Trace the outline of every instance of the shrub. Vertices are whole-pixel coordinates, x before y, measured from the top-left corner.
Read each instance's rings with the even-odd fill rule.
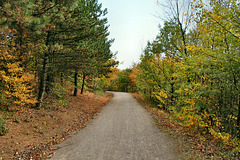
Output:
[[[7,133],[7,129],[5,121],[1,115],[0,116],[0,136],[2,136],[6,134]]]

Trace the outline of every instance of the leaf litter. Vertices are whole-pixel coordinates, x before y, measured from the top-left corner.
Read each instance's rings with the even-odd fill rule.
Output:
[[[61,106],[61,107],[52,105],[38,110],[30,108],[20,108],[15,111],[12,115],[8,116],[6,121],[7,123],[8,132],[5,136],[0,136],[0,159],[19,159],[17,160],[24,159],[35,160],[46,159],[50,158],[55,150],[58,149],[57,145],[64,141],[67,137],[71,136],[74,132],[85,127],[90,120],[94,118],[111,98],[113,94],[107,93],[102,94],[104,95],[99,95],[89,92],[87,92],[82,95],[75,97],[71,97],[71,103],[67,106]]]

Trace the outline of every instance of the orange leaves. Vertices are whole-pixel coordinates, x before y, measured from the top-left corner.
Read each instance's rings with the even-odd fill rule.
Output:
[[[2,34],[4,35],[17,34],[18,33],[16,29],[14,29],[6,28]]]
[[[6,72],[2,71],[0,73],[2,73],[0,76],[3,81],[5,85],[5,90],[2,92],[6,94],[6,97],[13,98],[14,98],[14,102],[13,103],[20,105],[22,105],[26,103],[35,103],[35,99],[31,99],[32,95],[31,87],[26,84],[34,78],[34,76],[32,75],[27,73],[23,73],[23,69],[19,66],[19,63],[9,63],[5,66],[6,68]]]
[[[112,63],[116,61],[113,59],[110,60],[111,64]]]
[[[6,34],[10,34],[11,30],[12,29],[7,28],[5,31]]]
[[[44,29],[46,31],[48,31],[56,28],[57,27],[53,24],[51,24],[47,25]]]
[[[34,76],[31,74],[24,72],[22,67],[21,66],[21,61],[18,60],[18,53],[14,53],[14,48],[9,49],[6,44],[6,46],[1,46],[0,50],[2,54],[0,58],[0,69],[1,67],[0,74],[0,78],[2,81],[2,85],[1,92],[5,95],[3,96],[8,97],[9,101],[10,99],[12,104],[22,105],[30,103],[35,103],[35,99],[33,98],[32,97],[32,90],[30,84],[29,86],[29,82],[33,80]]]
[[[56,27],[53,23],[52,25],[51,23],[50,28],[56,28]]]

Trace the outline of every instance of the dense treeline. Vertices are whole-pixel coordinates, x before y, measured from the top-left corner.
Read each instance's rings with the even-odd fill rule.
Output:
[[[81,93],[83,90],[86,80],[93,81],[96,77],[100,77],[108,73],[111,67],[118,63],[112,59],[115,55],[110,51],[110,47],[113,41],[108,39],[109,32],[108,31],[107,19],[104,17],[107,13],[107,9],[102,9],[102,5],[96,0],[76,0],[72,1],[66,0],[16,0],[12,1],[6,0],[0,1],[0,70],[0,109],[5,110],[12,106],[22,106],[31,105],[40,108],[44,100],[50,95],[61,99],[70,87],[74,87],[74,95],[76,96],[77,92],[79,77],[81,77],[82,86]]]
[[[135,83],[135,79],[134,79],[136,75],[133,74],[135,73],[132,73],[133,70],[129,68],[123,70],[116,68],[111,68],[111,72],[110,72],[106,75],[102,77],[97,80],[97,86],[99,86],[104,90],[112,91],[127,92],[136,92],[137,90],[136,84]]]
[[[230,139],[240,137],[239,127],[240,123],[240,52],[239,44],[240,40],[240,20],[239,1],[233,0],[226,0],[218,1],[212,0],[208,5],[202,2],[188,1],[183,2],[190,9],[179,10],[181,1],[169,1],[172,5],[175,15],[169,20],[165,21],[164,26],[160,27],[160,31],[156,38],[153,42],[149,42],[141,57],[141,62],[133,67],[132,71],[137,76],[134,79],[139,92],[146,97],[157,103],[159,107],[170,113],[173,113],[185,126],[202,133],[207,133],[211,134],[220,140],[230,144]]]

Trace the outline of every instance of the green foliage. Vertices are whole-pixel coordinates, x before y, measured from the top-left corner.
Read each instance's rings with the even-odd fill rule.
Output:
[[[118,90],[124,92],[128,92],[130,87],[131,87],[130,84],[130,78],[129,76],[131,71],[130,69],[126,69],[126,70],[121,71],[117,74],[118,80],[117,82]]]
[[[6,96],[3,92],[4,91],[0,90],[0,109],[1,111],[5,111],[7,109],[6,106],[8,106],[8,102]]]
[[[134,67],[132,71],[132,76],[139,92],[147,98],[156,103],[158,107],[172,114],[178,119],[180,124],[196,132],[203,134],[211,134],[217,142],[224,144],[225,148],[235,152],[235,156],[238,155],[238,139],[240,136],[239,128],[240,124],[240,81],[239,44],[240,40],[239,33],[239,16],[239,2],[234,0],[226,1],[212,1],[208,5],[201,2],[194,2],[190,5],[196,13],[186,23],[194,22],[195,26],[188,30],[182,33],[180,22],[174,20],[166,21],[154,41],[148,43],[141,58],[141,62]],[[186,12],[183,16],[187,16]]]
[[[107,91],[109,88],[110,83],[108,79],[104,76],[103,76],[97,80],[97,86],[96,84],[97,88],[94,89],[99,90]]]
[[[49,94],[50,102],[51,100],[50,104],[57,105],[59,107],[63,106],[67,106],[69,104],[69,100],[71,92],[71,84],[70,82],[66,82],[66,85],[65,83],[63,84],[55,82],[53,85],[53,87],[50,93]]]
[[[5,135],[7,133],[8,129],[7,129],[5,121],[1,115],[0,116],[0,136]]]
[[[108,69],[115,64],[106,63],[115,55],[109,50],[113,40],[107,38],[109,34],[106,15],[108,10],[102,9],[102,5],[96,0],[76,0],[72,1],[66,0],[42,1],[44,0],[35,1],[31,0],[27,1],[20,0],[10,1],[6,0],[0,2],[1,9],[0,14],[0,41],[1,45],[0,50],[2,54],[0,61],[0,83],[1,99],[0,103],[1,109],[6,107],[6,109],[10,106],[32,106],[35,102],[39,106],[52,92],[56,92],[55,95],[62,103],[67,104],[63,99],[65,91],[62,95],[60,92],[64,90],[59,84],[54,84],[60,79],[67,83],[68,76],[72,76],[72,71],[76,71],[80,74],[85,74],[89,80],[99,76],[99,74],[107,74]],[[59,86],[59,90],[56,89]]]
[[[112,79],[110,87],[111,90],[114,90],[122,92],[134,92],[136,91],[136,87],[133,81],[132,82],[131,74],[132,70],[130,69],[127,69],[123,70],[119,70],[115,73],[114,78],[115,79]]]
[[[13,117],[14,121],[14,122],[19,123],[21,123],[21,121],[17,116]]]
[[[59,103],[65,106],[69,104],[69,98],[70,92],[69,88],[64,87],[61,85],[57,83],[55,83],[54,88],[55,92],[54,90],[54,93],[59,101]]]

